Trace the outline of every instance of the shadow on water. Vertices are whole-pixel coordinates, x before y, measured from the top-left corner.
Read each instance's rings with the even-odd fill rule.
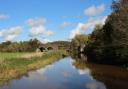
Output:
[[[97,81],[99,81],[103,83],[104,85],[105,83],[106,89],[128,89],[128,70],[122,68],[117,66],[106,65],[100,64],[95,64],[87,63],[87,57],[83,55],[85,54],[80,54],[78,55],[72,56],[72,58],[76,60],[75,61],[73,64],[77,69],[81,69],[81,70],[85,69],[89,69],[90,71],[90,75]],[[90,84],[90,88],[91,87],[90,89],[98,89],[100,88],[97,88],[97,83],[96,85],[94,84]]]

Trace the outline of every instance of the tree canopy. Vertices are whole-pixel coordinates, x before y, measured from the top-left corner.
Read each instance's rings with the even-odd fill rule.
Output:
[[[97,25],[92,33],[89,38],[89,42],[85,50],[89,58],[91,56],[90,61],[93,61],[101,63],[118,64],[128,64],[128,0],[114,0],[112,4],[112,8],[113,12],[108,17],[104,25],[102,26]]]

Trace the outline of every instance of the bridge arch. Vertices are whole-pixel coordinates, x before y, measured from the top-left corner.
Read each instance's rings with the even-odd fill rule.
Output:
[[[39,48],[40,52],[44,52],[46,49],[43,47],[41,47]]]

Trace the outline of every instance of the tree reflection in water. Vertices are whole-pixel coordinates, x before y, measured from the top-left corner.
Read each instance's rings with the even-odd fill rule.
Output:
[[[95,80],[103,83],[106,87],[106,88],[101,85],[101,83],[97,83],[99,82],[85,84],[86,88],[93,89],[128,89],[128,70],[124,69],[120,67],[108,65],[105,65],[88,63],[87,60],[86,55],[84,58],[83,54],[79,54],[81,55],[76,55],[71,57],[76,60],[73,63],[73,64],[75,67],[76,68],[82,70],[86,70],[86,71],[84,74],[86,73],[91,73],[90,74],[92,77],[92,79],[96,79]],[[87,72],[87,69],[89,71]],[[86,61],[85,59],[86,57]]]

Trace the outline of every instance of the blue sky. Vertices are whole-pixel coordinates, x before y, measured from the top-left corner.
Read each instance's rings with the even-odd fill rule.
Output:
[[[6,41],[8,40],[13,41],[28,40],[32,38],[37,38],[43,42],[59,40],[68,40],[74,37],[75,35],[80,34],[87,34],[91,33],[93,28],[94,28],[94,25],[102,23],[103,24],[108,15],[111,13],[111,6],[112,0],[0,0],[0,42]]]

